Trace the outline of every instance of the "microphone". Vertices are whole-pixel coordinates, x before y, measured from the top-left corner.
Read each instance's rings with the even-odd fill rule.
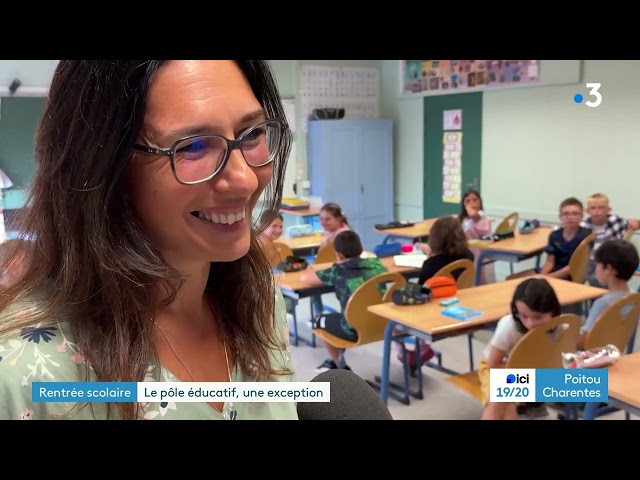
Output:
[[[330,402],[297,402],[297,408],[299,420],[393,420],[393,418],[377,392],[364,380],[349,370],[343,369],[332,369],[319,374],[310,381],[315,382],[330,382]]]

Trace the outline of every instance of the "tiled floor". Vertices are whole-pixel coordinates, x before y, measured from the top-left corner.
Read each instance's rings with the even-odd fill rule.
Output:
[[[445,381],[446,374],[430,368],[423,368],[423,377],[424,399],[420,400],[413,399],[408,406],[389,398],[388,407],[394,419],[402,420],[409,419],[440,420],[445,419],[463,419],[474,420],[479,419],[482,409],[480,402]],[[382,341],[353,349],[347,352],[346,361],[353,371],[363,378],[369,380],[380,374],[382,361]],[[297,381],[309,381],[318,374],[313,370],[325,360],[326,352],[320,340],[315,348],[302,344],[292,349]],[[443,365],[453,370],[463,372],[469,370],[469,365],[466,335],[437,342],[434,346],[442,353]],[[310,331],[307,322],[310,310],[307,299],[302,299],[297,308],[299,318],[298,325],[301,335],[308,336]],[[484,332],[477,334],[473,347],[476,366],[484,346],[490,337]],[[391,362],[391,380],[400,383],[402,378],[402,367],[393,354]],[[322,301],[337,309],[337,302],[334,294],[324,294]],[[599,419],[624,419],[624,412],[615,412]],[[557,410],[549,409],[549,415],[538,419],[557,420]],[[498,278],[504,278],[504,272],[497,271]],[[640,337],[635,344],[640,345]],[[639,419],[632,415],[631,419]]]

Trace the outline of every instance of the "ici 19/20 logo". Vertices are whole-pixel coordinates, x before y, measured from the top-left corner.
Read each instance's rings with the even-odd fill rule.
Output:
[[[529,374],[523,374],[525,375],[517,374],[508,374],[506,378],[506,383],[509,384],[528,384],[529,382]]]
[[[595,97],[595,101],[588,100],[585,103],[586,106],[594,108],[599,106],[602,102],[603,98],[601,92],[599,92],[599,88],[603,85],[600,83],[585,83],[585,87],[591,90],[588,93],[589,96]],[[575,103],[579,104],[583,102],[584,98],[582,94],[576,93],[573,98]]]

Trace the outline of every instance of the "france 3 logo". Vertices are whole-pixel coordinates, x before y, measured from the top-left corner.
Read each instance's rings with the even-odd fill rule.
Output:
[[[490,369],[490,402],[530,402],[535,401],[535,395],[536,391],[535,382],[535,369]]]
[[[603,84],[600,83],[585,83],[585,88],[590,89],[587,95],[594,97],[594,101],[588,100],[584,103],[587,106],[593,108],[598,107],[602,103],[603,99],[601,92],[599,90]],[[576,93],[573,98],[574,102],[577,104],[581,104],[584,100],[584,96],[580,93]]]

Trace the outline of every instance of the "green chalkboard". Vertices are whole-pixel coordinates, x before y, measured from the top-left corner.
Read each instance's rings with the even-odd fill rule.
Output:
[[[473,186],[481,191],[482,103],[482,92],[429,96],[424,96],[424,218],[431,218],[460,212],[460,203],[449,203],[443,201],[443,160],[444,112],[450,110],[462,110],[462,143],[461,182],[462,192]]]

